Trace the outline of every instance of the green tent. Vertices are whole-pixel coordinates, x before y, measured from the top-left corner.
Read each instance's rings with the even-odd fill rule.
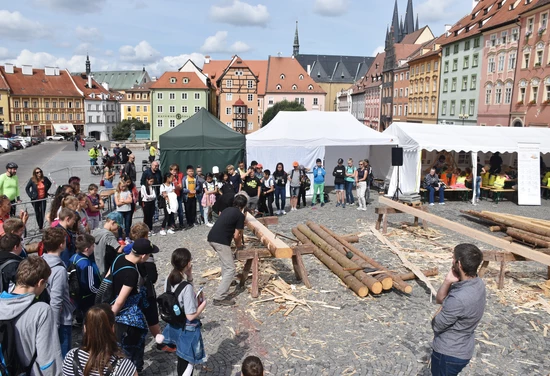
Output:
[[[180,171],[185,173],[186,165],[202,166],[205,174],[211,171],[213,166],[218,166],[221,173],[229,163],[237,167],[238,162],[244,160],[245,147],[246,143],[245,135],[231,129],[210,113],[203,107],[199,112],[173,129],[161,135],[159,141],[161,171],[168,172],[170,165],[175,163],[180,166]]]

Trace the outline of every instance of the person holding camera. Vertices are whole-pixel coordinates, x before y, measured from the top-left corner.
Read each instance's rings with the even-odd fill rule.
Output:
[[[436,172],[435,167],[432,167],[429,173],[425,176],[423,184],[425,189],[427,189],[429,193],[429,205],[434,206],[434,200],[435,192],[438,191],[439,193],[439,204],[444,206],[444,194],[445,186],[440,180]]]

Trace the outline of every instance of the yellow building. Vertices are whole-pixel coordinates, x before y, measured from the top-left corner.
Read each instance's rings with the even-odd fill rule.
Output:
[[[126,119],[130,120],[134,118],[145,123],[150,123],[152,120],[151,113],[151,105],[150,90],[149,88],[153,82],[150,81],[140,86],[136,86],[130,89],[124,90],[120,90],[122,98],[120,102],[122,119]]]
[[[1,71],[0,72],[0,134],[4,134],[4,126],[9,124],[9,87]]]
[[[407,122],[433,124],[437,124],[440,81],[441,51],[440,46],[435,39],[423,48],[420,54],[409,61],[408,64],[410,68],[409,73],[410,84],[408,90],[408,113]]]

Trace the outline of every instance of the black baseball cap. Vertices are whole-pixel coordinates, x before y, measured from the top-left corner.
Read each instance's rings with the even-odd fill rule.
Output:
[[[132,250],[135,254],[139,255],[154,254],[159,252],[159,248],[153,244],[152,244],[150,240],[143,238],[139,238],[141,239],[136,239],[133,244]]]

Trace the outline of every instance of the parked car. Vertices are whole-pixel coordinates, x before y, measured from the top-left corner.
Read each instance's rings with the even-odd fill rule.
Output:
[[[0,146],[3,151],[8,151],[12,150],[11,144],[7,138],[3,137],[0,136]]]
[[[31,137],[31,141],[32,145],[37,145],[41,142],[39,138],[37,137]]]
[[[23,149],[23,146],[18,140],[14,139],[10,139],[12,138],[8,139],[12,147],[11,146],[11,150],[19,150]]]
[[[64,136],[57,134],[53,134],[55,135],[48,136],[47,135],[46,140],[53,141],[64,141],[65,139],[65,137]]]
[[[27,148],[27,147],[31,146],[30,142],[25,139],[26,138],[19,136],[14,137],[10,138],[10,140],[17,141],[21,144],[23,148]]]
[[[84,141],[87,142],[96,142],[96,138],[92,136],[86,136],[88,137],[84,137]]]

